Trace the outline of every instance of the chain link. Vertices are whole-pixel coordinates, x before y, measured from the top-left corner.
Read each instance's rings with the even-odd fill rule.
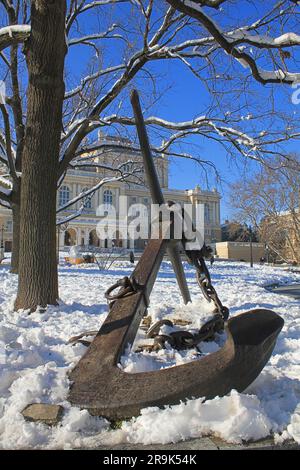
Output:
[[[191,251],[185,250],[189,263],[195,267],[196,271],[196,278],[199,286],[206,300],[215,304],[214,317],[203,325],[197,333],[193,334],[187,331],[177,331],[161,335],[159,333],[160,327],[165,324],[172,327],[172,323],[168,320],[162,320],[156,323],[148,330],[147,337],[154,338],[154,346],[163,348],[167,342],[174,348],[180,350],[190,348],[195,348],[201,341],[214,341],[216,333],[220,333],[224,330],[225,322],[229,316],[229,309],[223,305],[211,281],[211,277],[204,259],[212,257],[212,251],[210,247],[204,246],[200,251]]]
[[[197,347],[197,344],[203,341],[211,341],[215,339],[215,334],[223,331],[225,322],[228,318],[229,314],[229,309],[223,305],[211,281],[211,278],[204,258],[210,258],[212,251],[210,247],[204,246],[200,251],[190,251],[186,250],[186,255],[190,264],[194,266],[196,270],[196,278],[199,286],[206,300],[213,301],[215,308],[214,312],[215,314],[213,318],[204,324],[196,334],[181,330],[161,335],[159,331],[162,325],[174,326],[169,320],[162,320],[151,326],[147,333],[147,338],[154,338],[154,344],[158,347],[164,347],[166,342],[178,350]],[[124,277],[118,281],[106,291],[105,296],[110,303],[110,308],[116,300],[136,294],[144,286],[139,286],[133,278]],[[113,290],[120,288],[117,292],[113,294]]]
[[[205,261],[205,257],[209,258],[212,256],[212,252],[211,248],[204,245],[203,250],[195,251],[190,251],[186,250],[186,255],[188,259],[190,264],[196,268],[196,278],[199,286],[204,296],[209,302],[213,301],[215,308],[215,313],[218,313],[225,322],[229,318],[229,309],[223,305],[211,281],[210,273],[209,272]]]

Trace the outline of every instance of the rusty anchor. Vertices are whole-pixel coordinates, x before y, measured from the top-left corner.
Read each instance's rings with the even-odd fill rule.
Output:
[[[270,358],[278,336],[284,324],[283,319],[273,311],[262,309],[251,310],[228,320],[228,310],[222,304],[213,287],[204,261],[205,249],[195,252],[186,251],[187,259],[196,266],[197,280],[206,298],[213,301],[215,305],[216,318],[202,327],[195,339],[195,343],[217,331],[224,328],[227,336],[224,346],[216,352],[189,363],[161,370],[132,374],[124,372],[118,365],[122,354],[126,346],[133,343],[141,321],[147,312],[150,295],[166,250],[171,259],[184,302],[188,302],[190,298],[179,251],[184,248],[184,240],[167,240],[162,238],[150,240],[132,275],[122,280],[108,290],[107,297],[111,303],[108,316],[84,355],[70,374],[71,385],[68,399],[73,404],[89,410],[92,415],[103,416],[109,419],[121,419],[139,415],[141,409],[150,406],[164,406],[178,403],[182,400],[200,397],[208,399],[225,395],[234,389],[240,392],[244,391],[260,373]],[[159,183],[151,153],[150,147],[137,92],[133,91],[131,98],[147,179],[153,202],[160,204],[165,203]],[[112,293],[117,288],[117,294]]]

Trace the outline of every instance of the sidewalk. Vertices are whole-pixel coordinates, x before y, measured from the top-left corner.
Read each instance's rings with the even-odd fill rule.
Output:
[[[281,285],[271,290],[272,293],[274,293],[291,296],[292,297],[296,299],[300,299],[300,284],[295,284],[297,283],[293,284],[292,284],[284,286]]]
[[[166,450],[176,451],[183,450],[228,450],[300,450],[300,444],[298,444],[294,441],[287,441],[282,445],[275,444],[273,439],[270,437],[253,443],[241,444],[230,444],[216,437],[205,437],[179,442],[175,444],[166,444],[148,445],[148,446],[141,444],[122,444],[110,447],[99,447],[94,450],[120,450],[125,451],[146,450],[150,451],[159,450],[159,451]]]

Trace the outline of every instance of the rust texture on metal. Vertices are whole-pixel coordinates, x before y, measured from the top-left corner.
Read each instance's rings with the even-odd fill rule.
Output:
[[[130,374],[123,371],[119,365],[121,356],[128,344],[132,345],[142,319],[146,315],[151,292],[166,250],[173,259],[173,264],[183,296],[186,302],[189,295],[186,284],[186,280],[178,251],[178,240],[151,239],[148,244],[132,275],[121,280],[109,289],[106,294],[110,307],[107,318],[85,354],[70,374],[71,385],[68,400],[73,404],[89,410],[91,414],[114,419],[128,418],[139,414],[141,409],[150,406],[160,406],[174,404],[188,398],[224,396],[233,389],[243,391],[259,374],[271,356],[277,337],[283,326],[283,319],[274,312],[264,309],[258,309],[247,312],[228,320],[228,309],[223,306],[213,286],[204,259],[204,250],[194,253],[186,252],[196,269],[198,282],[206,298],[215,303],[215,317],[201,328],[198,334],[180,331],[165,335],[159,335],[159,325],[154,325],[148,334],[163,343],[166,339],[178,349],[185,347],[196,347],[198,342],[207,340],[224,328],[227,335],[225,345],[218,351],[186,364],[157,371]],[[152,158],[144,122],[139,126],[141,114],[137,93],[133,93],[132,100],[144,153],[146,173],[153,198],[162,199],[159,183],[152,164],[146,165]]]
[[[227,340],[223,348],[207,356],[186,364],[162,370],[133,374],[128,374],[118,367],[120,356],[129,339],[134,336],[138,321],[134,321],[143,315],[145,305],[139,292],[135,300],[131,297],[118,300],[114,304],[106,322],[84,356],[69,377],[73,382],[69,396],[70,402],[88,410],[91,414],[114,419],[126,418],[138,415],[142,408],[150,406],[161,406],[179,403],[183,399],[202,397],[211,398],[225,395],[233,389],[243,391],[258,376],[270,357],[278,335],[283,325],[283,320],[276,313],[266,310],[253,310],[230,319],[226,326]],[[131,314],[131,307],[135,310],[135,320]]]

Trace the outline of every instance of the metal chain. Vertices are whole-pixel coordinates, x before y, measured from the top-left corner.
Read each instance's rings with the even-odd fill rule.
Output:
[[[219,313],[225,322],[228,318],[229,314],[229,309],[222,304],[215,289],[212,284],[210,274],[206,265],[205,258],[209,258],[212,256],[212,252],[211,248],[204,245],[203,250],[195,251],[190,251],[186,250],[186,255],[189,261],[196,269],[196,276],[198,284],[204,296],[209,302],[213,301],[215,308],[215,313]]]
[[[147,331],[147,338],[154,338],[154,345],[158,347],[163,347],[167,341],[173,347],[179,350],[189,348],[193,348],[203,341],[211,341],[215,339],[215,334],[223,331],[225,322],[228,318],[229,314],[229,309],[222,304],[215,289],[212,284],[210,275],[204,257],[209,258],[211,255],[211,248],[204,246],[200,251],[190,251],[186,250],[186,255],[190,264],[196,268],[196,278],[199,285],[204,296],[209,302],[213,301],[215,308],[214,312],[215,314],[213,318],[204,324],[196,334],[181,330],[162,335],[159,334],[160,327],[164,324],[173,326],[172,322],[165,320],[157,322]],[[118,281],[106,291],[105,296],[110,303],[110,308],[116,300],[136,294],[139,290],[143,290],[143,286],[139,286],[133,278],[124,277]],[[119,290],[114,295],[113,291],[119,287]]]
[[[195,335],[187,331],[178,331],[162,335],[158,334],[160,327],[164,324],[171,326],[171,322],[167,320],[163,320],[154,324],[148,331],[147,338],[154,338],[154,346],[163,347],[167,341],[173,348],[178,350],[197,347],[198,344],[203,341],[213,341],[216,333],[220,333],[224,330],[225,322],[229,316],[229,309],[223,305],[211,281],[211,278],[204,258],[210,258],[212,252],[210,247],[204,246],[200,251],[190,251],[186,250],[186,254],[190,264],[196,268],[196,278],[199,285],[204,296],[210,303],[212,300],[215,306],[214,317],[203,325]]]

